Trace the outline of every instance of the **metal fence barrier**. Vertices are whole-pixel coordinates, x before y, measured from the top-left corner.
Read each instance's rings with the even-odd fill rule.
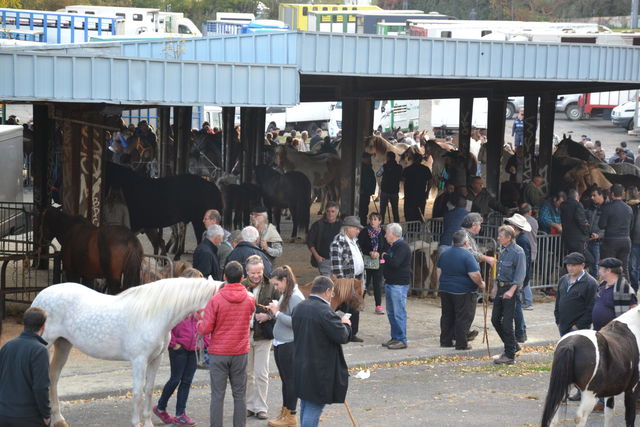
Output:
[[[561,235],[538,234],[536,239],[537,243],[537,256],[531,270],[531,277],[529,282],[532,289],[541,288],[556,287],[559,279],[563,272],[563,268],[562,261],[564,252],[563,248]]]
[[[168,256],[145,254],[143,257],[142,270],[141,268],[142,283],[144,284],[166,278],[173,278],[175,273],[173,261]]]
[[[6,255],[15,254],[29,254],[34,252],[34,242],[33,229],[35,210],[33,203],[21,202],[0,202],[0,254]]]
[[[38,292],[53,284],[61,282],[61,259],[59,251],[52,254],[39,256],[35,254],[9,255],[0,258],[0,333],[2,329],[2,321],[6,315],[6,302],[25,304],[30,304]]]

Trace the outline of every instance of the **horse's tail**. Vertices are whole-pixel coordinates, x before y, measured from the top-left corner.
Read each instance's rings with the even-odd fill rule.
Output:
[[[143,249],[137,237],[133,236],[133,238],[128,241],[127,247],[127,251],[125,255],[125,260],[123,265],[122,280],[122,290],[142,284],[142,277]]]
[[[573,382],[574,354],[574,347],[573,340],[562,340],[555,350],[548,391],[545,402],[541,424],[541,427],[545,427],[549,426],[560,405],[567,397],[570,387]]]

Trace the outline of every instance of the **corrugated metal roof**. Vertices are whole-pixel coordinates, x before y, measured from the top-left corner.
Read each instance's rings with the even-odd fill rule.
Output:
[[[412,77],[431,78],[564,81],[589,80],[604,82],[640,82],[640,47],[498,41],[437,39],[413,37],[392,37],[371,35],[299,32],[271,34],[233,35],[181,40],[182,59],[200,61],[242,62],[297,65],[303,74],[320,74],[371,77]],[[122,56],[164,58],[164,42],[140,42],[122,42]]]
[[[297,67],[284,65],[221,63],[202,63],[193,61],[81,55],[60,55],[45,52],[22,52],[13,50],[0,52],[0,69],[2,73],[0,80],[0,100],[11,101],[100,102],[133,105],[194,105],[198,104],[244,106],[290,106],[299,103],[299,75]]]

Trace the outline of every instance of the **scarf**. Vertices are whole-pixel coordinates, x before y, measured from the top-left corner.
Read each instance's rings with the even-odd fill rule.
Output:
[[[379,236],[381,232],[381,228],[377,230],[375,229],[370,225],[368,225],[367,228],[367,232],[369,237],[371,241],[372,251],[378,252],[379,240]]]

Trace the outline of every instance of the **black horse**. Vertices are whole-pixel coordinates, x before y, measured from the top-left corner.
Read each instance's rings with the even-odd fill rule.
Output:
[[[223,205],[221,193],[215,184],[197,176],[187,174],[155,179],[141,177],[131,170],[108,162],[106,169],[106,182],[107,190],[111,187],[122,188],[130,216],[130,222],[132,230],[167,227],[180,222],[192,223],[197,242],[200,242],[204,229],[202,219],[205,212],[210,209],[222,210]],[[179,259],[181,253],[177,252],[174,258]]]
[[[294,171],[282,174],[268,166],[264,165],[258,165],[255,170],[256,183],[260,187],[265,205],[275,226],[280,232],[280,227],[281,209],[289,208],[292,216],[293,226],[291,238],[296,238],[299,230],[306,234],[309,226],[310,218],[311,190],[311,184],[307,177],[301,172]]]

